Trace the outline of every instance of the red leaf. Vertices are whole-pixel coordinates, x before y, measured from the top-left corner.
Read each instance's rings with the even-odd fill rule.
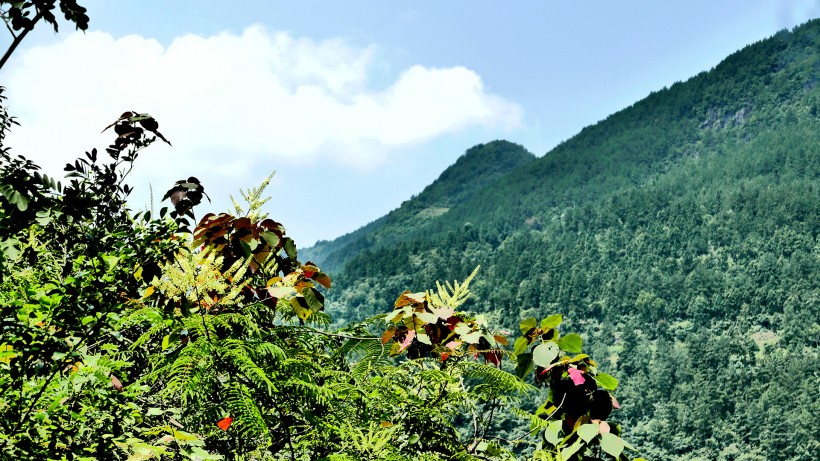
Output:
[[[497,351],[489,351],[491,352],[486,352],[482,353],[483,357],[484,357],[485,361],[493,364],[496,366],[500,366],[501,354]]]
[[[615,399],[614,395],[611,395],[612,404],[615,409],[620,409],[620,405],[616,398]]]
[[[234,418],[230,417],[226,417],[226,418],[221,419],[217,424],[220,429],[224,431],[228,431],[227,430],[230,426]]]
[[[448,327],[450,331],[453,331],[456,325],[462,321],[459,317],[455,316],[453,316],[447,319],[447,321]]]
[[[576,386],[583,385],[585,381],[583,375],[583,371],[579,370],[575,368],[569,368],[567,371],[571,379]]]

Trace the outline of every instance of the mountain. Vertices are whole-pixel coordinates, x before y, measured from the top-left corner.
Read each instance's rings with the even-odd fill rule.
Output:
[[[535,160],[535,156],[519,145],[506,141],[496,141],[477,145],[469,149],[418,195],[402,203],[399,208],[355,231],[331,241],[319,241],[312,247],[302,250],[302,259],[312,261],[330,273],[337,273],[354,256],[364,250],[372,250],[412,238],[433,221],[453,207],[468,201],[477,192],[490,186],[512,170]]]
[[[390,310],[403,290],[419,291],[433,286],[436,280],[462,279],[481,264],[469,309],[486,314],[491,323],[515,328],[520,318],[563,312],[568,328],[578,331],[601,365],[622,380],[617,394],[623,408],[617,413],[630,439],[647,459],[674,460],[762,461],[772,459],[815,461],[820,450],[820,401],[817,397],[820,368],[820,88],[820,20],[813,20],[791,31],[786,30],[732,54],[713,69],[663,89],[583,130],[542,157],[513,168],[492,182],[472,188],[459,202],[417,202],[397,219],[387,216],[356,232],[355,239],[323,242],[322,259],[333,266],[334,288],[328,292],[329,312],[350,321]],[[466,155],[460,170],[475,171]],[[434,209],[421,220],[418,211]],[[356,246],[351,241],[379,243]]]

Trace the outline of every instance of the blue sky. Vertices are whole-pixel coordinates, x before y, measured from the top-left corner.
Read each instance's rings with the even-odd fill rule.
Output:
[[[66,25],[58,36],[43,28],[32,34],[0,75],[0,84],[8,87],[9,106],[23,125],[9,137],[15,152],[29,156],[54,173],[86,149],[104,147],[110,139],[98,131],[125,109],[152,113],[175,147],[155,146],[145,152],[133,174],[135,208],[149,206],[148,184],[152,184],[156,200],[176,180],[192,175],[200,178],[214,202],[208,211],[228,211],[228,195],[259,183],[271,170],[277,172],[268,192],[274,197],[266,208],[303,247],[348,232],[382,215],[419,191],[471,146],[503,137],[541,156],[582,129],[664,87],[708,69],[739,48],[820,16],[820,0],[722,0],[582,2],[564,0],[504,2],[478,0],[360,1],[337,2],[256,0],[229,3],[206,0],[85,0],[92,21],[88,34],[72,33]]]

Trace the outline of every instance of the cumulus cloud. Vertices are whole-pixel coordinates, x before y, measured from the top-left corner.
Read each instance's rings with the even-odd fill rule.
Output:
[[[91,145],[103,146],[111,137],[89,138],[124,110],[148,111],[160,121],[160,128],[174,143],[174,150],[163,151],[169,171],[186,162],[196,161],[222,170],[225,175],[242,174],[262,159],[307,162],[318,158],[362,168],[381,162],[394,151],[473,126],[510,130],[520,125],[521,107],[488,92],[477,73],[462,67],[436,68],[412,66],[376,88],[377,48],[357,47],[343,40],[316,41],[254,26],[237,35],[226,33],[208,37],[192,35],[179,36],[166,47],[154,40],[134,35],[117,38],[105,32],[74,33],[53,44],[32,48],[15,57],[16,63],[3,78],[9,89],[11,110],[23,122],[10,139],[16,150],[44,162],[62,165]]]

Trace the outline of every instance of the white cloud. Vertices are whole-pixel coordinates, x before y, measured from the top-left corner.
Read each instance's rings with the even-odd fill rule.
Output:
[[[116,38],[105,32],[74,33],[53,44],[32,48],[15,57],[17,61],[4,79],[9,90],[11,110],[24,125],[15,129],[10,141],[17,151],[44,163],[60,167],[90,146],[104,146],[112,136],[91,136],[124,110],[148,111],[159,120],[161,130],[174,144],[174,148],[160,151],[167,159],[163,169],[173,171],[193,160],[222,170],[225,175],[241,174],[264,159],[309,162],[318,157],[361,168],[380,162],[393,151],[473,126],[507,130],[518,126],[522,115],[520,107],[488,92],[475,72],[462,67],[436,69],[413,65],[384,88],[372,88],[376,49],[372,47],[359,48],[339,39],[319,42],[253,26],[236,36],[226,33],[209,37],[187,35],[176,38],[166,49],[157,41],[134,35]]]

